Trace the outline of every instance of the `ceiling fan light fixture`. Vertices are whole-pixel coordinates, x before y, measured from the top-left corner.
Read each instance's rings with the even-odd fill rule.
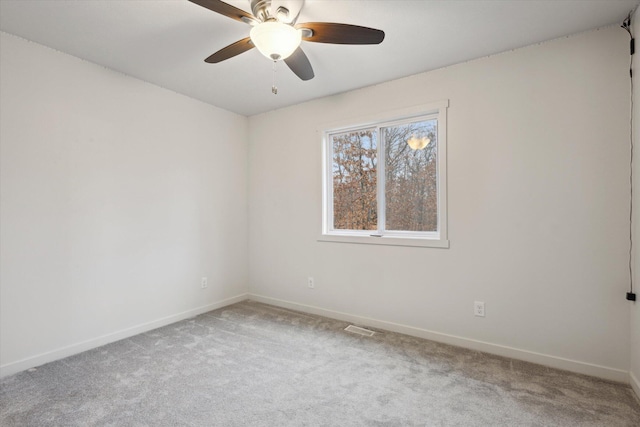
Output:
[[[253,27],[250,32],[250,36],[251,40],[256,47],[263,55],[272,60],[282,60],[288,57],[297,49],[301,42],[302,38],[301,32],[290,25],[274,21],[270,21],[261,23]]]

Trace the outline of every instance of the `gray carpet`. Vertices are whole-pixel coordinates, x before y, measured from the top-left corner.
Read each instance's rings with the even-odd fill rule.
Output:
[[[558,426],[640,426],[640,406],[628,386],[406,336],[382,331],[370,338],[344,332],[346,323],[246,301],[8,377],[0,382],[0,425],[5,426]]]

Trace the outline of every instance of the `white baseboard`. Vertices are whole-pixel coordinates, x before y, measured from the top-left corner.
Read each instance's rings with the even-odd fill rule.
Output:
[[[640,403],[640,380],[636,377],[632,371],[630,371],[630,384],[632,388],[635,393],[638,400]]]
[[[213,310],[243,301],[248,298],[248,294],[242,294],[218,302],[186,311],[111,333],[102,336],[77,343],[44,353],[0,366],[0,378],[7,376],[38,366],[98,347],[123,339],[201,314]]]
[[[0,366],[0,378],[10,375],[104,345],[195,316],[248,299],[272,305],[349,322],[427,339],[435,341],[551,367],[629,384],[640,399],[640,382],[633,372],[558,357],[475,340],[414,327],[336,311],[249,293],[240,295],[211,304],[159,319],[51,351]]]
[[[457,336],[441,333],[419,328],[350,314],[268,297],[250,293],[248,299],[268,304],[281,307],[340,320],[363,326],[367,326],[395,332],[470,349],[538,364],[546,366],[605,379],[626,384],[630,384],[630,372],[623,370],[534,352]],[[638,383],[636,378],[635,390],[638,394]]]

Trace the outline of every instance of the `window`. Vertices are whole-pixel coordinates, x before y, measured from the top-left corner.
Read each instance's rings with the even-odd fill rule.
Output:
[[[323,132],[324,163],[323,198],[323,232],[320,240],[342,242],[437,247],[448,247],[446,231],[446,115],[447,101],[437,104],[420,106],[407,110],[387,113],[385,118],[371,118],[359,120],[360,124],[328,126]]]

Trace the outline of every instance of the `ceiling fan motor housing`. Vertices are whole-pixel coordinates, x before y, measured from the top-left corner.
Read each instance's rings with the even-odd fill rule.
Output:
[[[251,0],[250,2],[253,15],[259,20],[263,22],[267,21],[270,18],[271,0]]]

